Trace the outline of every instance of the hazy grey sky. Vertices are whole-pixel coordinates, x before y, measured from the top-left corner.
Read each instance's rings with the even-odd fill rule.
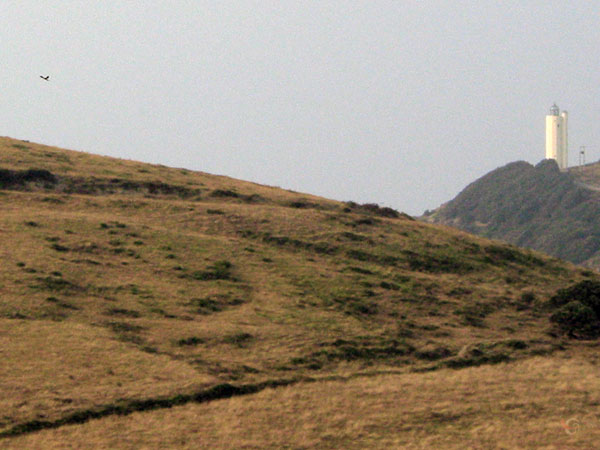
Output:
[[[52,0],[2,0],[0,7],[0,134],[77,150],[205,171],[338,199],[380,203],[417,215],[450,199],[474,179],[499,166],[518,159],[536,163],[544,158],[544,117],[553,102],[570,112],[570,162],[575,165],[580,144],[588,147],[588,161],[600,159],[600,2],[585,0],[456,1],[348,0],[259,1],[149,0],[142,1]],[[50,75],[50,83],[40,79],[39,75]]]

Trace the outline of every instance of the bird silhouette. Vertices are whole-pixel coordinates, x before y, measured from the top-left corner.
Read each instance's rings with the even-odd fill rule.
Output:
[[[44,76],[40,75],[40,78],[45,79],[43,80],[49,81],[50,76],[48,75],[49,76]]]

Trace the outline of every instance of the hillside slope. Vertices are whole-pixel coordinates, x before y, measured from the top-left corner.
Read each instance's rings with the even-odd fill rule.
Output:
[[[369,374],[429,371],[519,360],[577,346],[553,331],[544,304],[556,290],[583,279],[597,279],[597,275],[562,261],[443,227],[420,223],[386,208],[339,202],[208,174],[91,155],[1,137],[0,142],[1,265],[0,278],[0,438],[106,417],[249,393],[276,386]]]
[[[191,404],[155,411],[137,412],[125,417],[112,416],[80,425],[70,425],[2,441],[6,449],[45,448],[121,448],[300,449],[468,449],[595,449],[600,435],[600,420],[597,414],[600,389],[598,351],[596,346],[574,355],[538,356],[522,361],[466,368],[461,370],[443,369],[429,373],[385,374],[301,384],[274,389],[270,388],[254,395],[215,401],[208,404]]]
[[[525,162],[515,162],[495,170],[469,185],[456,198],[423,217],[428,222],[450,225],[472,233],[491,238],[503,240],[522,247],[532,248],[575,263],[594,268],[600,268],[600,192],[592,189],[594,180],[590,167],[583,171],[575,169],[567,173],[560,172],[555,162],[551,160],[544,160],[535,167]]]

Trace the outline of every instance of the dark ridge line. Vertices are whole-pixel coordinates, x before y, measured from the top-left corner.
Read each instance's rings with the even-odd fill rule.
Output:
[[[113,404],[77,411],[64,417],[54,420],[33,420],[15,425],[8,429],[0,432],[0,438],[11,438],[33,433],[42,430],[59,428],[68,425],[82,424],[95,419],[99,419],[114,415],[126,416],[134,413],[161,409],[165,409],[190,403],[204,403],[257,393],[265,389],[289,386],[300,383],[309,383],[340,380],[345,381],[355,378],[376,376],[386,374],[401,374],[407,371],[387,370],[354,373],[348,376],[338,375],[330,375],[316,378],[306,376],[284,379],[262,381],[264,382],[236,386],[229,383],[224,383],[190,394],[178,394],[172,397],[155,398],[125,401],[119,404]]]
[[[485,365],[492,365],[502,362],[514,362],[513,358],[494,361],[488,360],[473,364],[458,365],[448,364],[435,364],[409,369],[388,369],[358,372],[350,375],[329,375],[318,377],[303,376],[285,379],[262,381],[264,382],[236,386],[229,383],[224,383],[190,394],[178,394],[172,397],[125,401],[120,404],[109,405],[77,411],[62,418],[51,421],[34,420],[18,424],[0,433],[0,439],[20,436],[47,429],[55,429],[67,425],[83,424],[91,420],[98,419],[114,415],[126,416],[134,413],[181,406],[190,403],[202,404],[207,402],[254,394],[266,389],[290,386],[301,383],[310,383],[330,381],[345,381],[363,377],[368,378],[381,375],[397,375],[428,372],[443,369],[451,369],[458,370]],[[550,354],[555,352],[550,350]]]
[[[23,435],[47,429],[54,429],[65,425],[82,424],[94,419],[98,419],[114,415],[125,416],[137,412],[165,409],[190,403],[201,403],[257,393],[265,389],[287,386],[303,382],[314,382],[318,380],[310,377],[300,377],[291,379],[271,380],[258,383],[235,386],[228,383],[219,384],[208,389],[189,394],[178,394],[172,397],[154,398],[139,400],[131,400],[116,404],[105,405],[100,407],[77,411],[64,417],[54,420],[33,420],[16,425],[0,433],[0,438],[9,438]]]

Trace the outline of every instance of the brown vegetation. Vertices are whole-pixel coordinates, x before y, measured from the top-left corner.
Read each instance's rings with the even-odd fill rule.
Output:
[[[96,156],[0,138],[3,168],[13,171],[48,170],[57,183],[26,182],[0,191],[3,264],[0,273],[0,362],[2,405],[0,433],[17,434],[104,416],[97,424],[124,419],[109,414],[130,414],[149,405],[212,408],[191,405],[200,394],[225,386],[239,393],[288,380],[323,380],[365,373],[396,373],[410,381],[406,389],[420,389],[418,381],[451,376],[456,368],[500,364],[502,368],[528,367],[528,358],[546,354],[542,364],[554,364],[556,350],[578,351],[585,343],[569,343],[553,327],[545,303],[560,288],[598,275],[546,256],[418,222],[380,207],[336,202],[312,196],[201,173]],[[321,432],[315,421],[343,406],[345,396],[369,389],[365,379],[341,396],[323,394],[334,387],[315,382],[288,388],[321,396],[313,416],[302,412],[306,405],[294,406],[300,425],[310,431],[305,446],[330,444],[314,437]],[[248,402],[280,391],[268,391],[230,402]],[[392,387],[402,378],[382,378],[379,384]],[[273,444],[253,438],[247,444],[261,447]],[[192,440],[169,441],[169,445],[193,445]],[[388,441],[392,434],[372,440],[374,446]],[[135,430],[124,446],[136,447]],[[4,438],[9,446],[29,438]],[[157,440],[166,430],[157,426],[152,438]],[[215,446],[225,445],[215,430]],[[262,433],[274,443],[284,438]],[[50,432],[67,438],[62,427]],[[346,441],[331,437],[332,446]],[[433,380],[427,389],[436,390]]]

